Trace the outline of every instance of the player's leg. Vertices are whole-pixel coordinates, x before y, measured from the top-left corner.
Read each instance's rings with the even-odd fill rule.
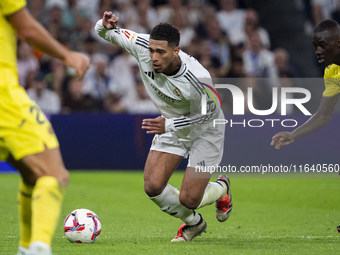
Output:
[[[24,89],[18,84],[14,84],[3,90],[0,94],[0,159],[5,159],[15,167],[21,173],[23,180],[20,186],[21,190],[19,196],[20,223],[24,236],[20,236],[20,243],[26,246],[29,239],[30,246],[42,248],[43,253],[34,252],[34,249],[30,248],[29,254],[51,254],[50,244],[60,212],[61,203],[63,195],[62,191],[67,184],[68,180],[68,173],[65,168],[62,161],[59,149],[59,144],[49,121],[40,109],[27,95]]]
[[[193,167],[188,167],[185,174],[181,187],[179,201],[180,199],[181,204],[185,205],[187,208],[198,209],[211,204],[215,202],[218,203],[217,209],[220,209],[224,212],[229,211],[225,216],[217,216],[219,221],[225,221],[230,214],[232,206],[231,200],[230,187],[230,182],[228,177],[224,175],[220,175],[215,182],[210,182],[210,173],[204,173],[198,174]]]
[[[146,162],[144,172],[144,189],[146,193],[149,197],[154,197],[160,195],[168,183],[168,181],[173,173],[180,163],[184,157],[178,155],[162,152],[160,151],[150,150]]]
[[[31,219],[32,215],[31,208],[32,195],[34,186],[24,182],[22,179],[19,184],[19,189],[17,197],[18,204],[19,220],[19,238],[20,236],[19,243],[19,251],[18,255],[23,255],[27,253],[30,244],[31,234]],[[10,155],[7,160],[13,167],[17,169],[21,169],[21,172],[29,172],[29,170],[22,170],[28,168],[21,162],[16,160]]]
[[[182,204],[188,208],[197,209],[213,203],[218,199],[224,196],[226,192],[226,186],[218,182],[209,182],[211,174],[207,172],[195,172],[195,168],[191,167],[187,167],[183,180],[181,188],[180,193],[179,199]]]
[[[193,142],[191,149],[191,153],[188,165],[182,184],[179,198],[181,203],[188,208],[197,209],[216,202],[216,216],[219,221],[224,221],[228,219],[232,209],[232,205],[230,189],[230,182],[228,177],[221,174],[215,182],[209,182],[211,169],[216,169],[222,158],[224,143],[224,129],[219,127],[210,127],[201,137]]]
[[[29,226],[31,223],[30,240],[30,252],[34,252],[38,249],[46,250],[44,254],[51,254],[51,242],[60,213],[64,189],[67,185],[68,181],[68,173],[64,166],[58,147],[53,149],[46,149],[43,152],[26,156],[20,160],[17,161],[11,156],[8,161],[21,173],[23,180],[21,187],[24,187],[24,191],[27,191],[27,187],[31,187],[31,205],[24,199],[29,197],[24,195],[19,195],[20,201],[19,209],[22,228],[21,245],[26,247],[28,238]],[[31,222],[29,222],[29,214],[31,211]]]
[[[183,180],[181,188],[179,197],[180,203],[187,207],[193,209],[198,209],[206,205],[212,204],[217,200],[225,195],[227,191],[226,185],[219,180],[215,182],[209,182],[211,175],[210,173],[203,172],[199,173],[195,172],[195,169],[191,167],[187,167]],[[185,224],[180,227],[176,236],[172,241],[185,241],[190,240],[204,232],[207,226],[206,222],[200,214],[200,221],[194,225],[189,225]]]
[[[159,135],[155,135],[146,163],[144,173],[144,188],[146,193],[152,201],[160,207],[160,209],[170,215],[180,219],[187,224],[192,225],[196,224],[200,219],[199,215],[192,210],[185,207],[179,201],[179,191],[168,183],[169,179],[182,160],[187,154],[188,150],[181,141],[179,141],[175,134],[170,132]]]
[[[144,187],[145,191],[148,196],[155,204],[159,206],[162,211],[167,213],[170,215],[180,219],[187,224],[195,225],[199,221],[199,217],[193,210],[189,209],[182,205],[179,201],[179,191],[168,183],[168,181],[174,171],[179,165],[183,158],[182,156],[172,154],[153,150],[149,152],[144,171]]]

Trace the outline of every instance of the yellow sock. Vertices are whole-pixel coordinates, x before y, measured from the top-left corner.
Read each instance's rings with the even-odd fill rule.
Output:
[[[60,214],[63,196],[63,191],[64,189],[55,177],[49,176],[45,176],[38,179],[34,188],[32,196],[32,229],[31,242],[40,241],[50,245]]]
[[[24,246],[22,247],[28,248],[30,243],[31,235],[31,208],[32,194],[34,186],[28,185],[21,181],[19,185],[19,192],[17,197],[18,201],[19,221],[20,230],[20,234],[19,245]]]

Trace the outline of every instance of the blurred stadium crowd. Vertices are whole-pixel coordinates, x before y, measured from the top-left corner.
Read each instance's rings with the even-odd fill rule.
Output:
[[[180,45],[182,50],[198,59],[214,78],[242,78],[249,77],[278,79],[284,77],[304,77],[290,61],[290,55],[285,48],[271,46],[271,34],[261,26],[258,12],[250,7],[247,0],[147,0],[27,0],[28,8],[33,16],[43,24],[53,36],[67,47],[86,53],[91,61],[91,66],[82,82],[76,79],[73,72],[65,67],[61,61],[43,54],[22,41],[18,41],[18,63],[20,85],[26,89],[28,94],[41,108],[46,113],[50,114],[78,112],[141,113],[157,113],[157,110],[149,98],[140,77],[137,61],[121,48],[103,40],[94,32],[94,25],[102,16],[104,11],[110,10],[119,17],[119,26],[140,33],[148,33],[159,22],[169,22],[178,27],[181,33]],[[307,6],[304,22],[304,33],[311,35],[314,25],[326,18],[339,18],[339,0],[297,0]],[[292,86],[288,80],[280,86]],[[268,97],[261,90],[262,98]],[[259,96],[258,105],[262,102]]]

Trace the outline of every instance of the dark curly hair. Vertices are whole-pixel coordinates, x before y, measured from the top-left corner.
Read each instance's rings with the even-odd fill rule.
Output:
[[[157,40],[163,40],[167,41],[169,46],[173,46],[177,47],[179,44],[180,39],[180,35],[179,31],[176,27],[169,23],[160,23],[153,28],[150,34],[150,39]]]

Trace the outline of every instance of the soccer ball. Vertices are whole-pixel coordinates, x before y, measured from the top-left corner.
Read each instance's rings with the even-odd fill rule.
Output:
[[[80,243],[94,243],[99,236],[101,232],[101,223],[97,215],[93,212],[87,209],[76,209],[69,214],[66,218],[64,222],[64,232],[66,237],[70,242],[75,243],[73,242]]]

